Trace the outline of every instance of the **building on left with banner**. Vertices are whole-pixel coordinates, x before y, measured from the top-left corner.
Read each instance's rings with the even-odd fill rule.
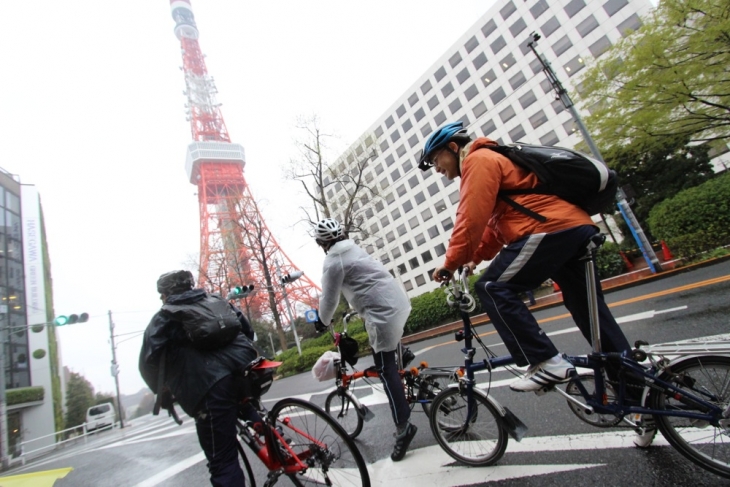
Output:
[[[55,443],[55,432],[62,429],[63,405],[59,350],[55,329],[49,325],[53,319],[52,289],[50,269],[40,196],[35,186],[20,183],[20,177],[0,169],[0,274],[0,353],[4,371],[4,404],[0,405],[2,453],[5,461],[38,450],[44,450]],[[6,414],[2,417],[3,405]]]

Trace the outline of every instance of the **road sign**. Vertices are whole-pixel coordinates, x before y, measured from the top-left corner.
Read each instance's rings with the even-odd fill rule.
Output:
[[[304,314],[305,318],[308,323],[312,323],[317,322],[319,318],[318,315],[318,311],[315,309],[309,309],[311,310],[307,310]]]

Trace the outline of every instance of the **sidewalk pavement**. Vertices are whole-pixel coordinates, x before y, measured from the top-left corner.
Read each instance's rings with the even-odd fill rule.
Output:
[[[681,266],[681,258],[660,263],[663,271],[654,273],[648,267],[600,281],[604,294],[644,283],[669,277],[677,274],[694,270],[703,267],[715,264],[730,259],[730,255],[692,264]],[[459,320],[451,323],[402,337],[402,343],[407,344],[413,343],[427,339],[452,333],[463,328],[463,322]],[[557,292],[535,299],[535,304],[528,307],[533,311],[557,306],[562,304],[562,292]],[[491,322],[486,314],[471,316],[471,323],[476,326]]]

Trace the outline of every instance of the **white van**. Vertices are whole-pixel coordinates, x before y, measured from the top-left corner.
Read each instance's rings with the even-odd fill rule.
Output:
[[[113,425],[115,421],[115,409],[113,403],[104,403],[91,407],[87,410],[86,419],[86,427],[88,433],[97,429]]]

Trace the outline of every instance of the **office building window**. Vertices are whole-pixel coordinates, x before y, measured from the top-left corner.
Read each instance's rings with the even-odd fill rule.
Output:
[[[412,257],[408,262],[411,269],[412,270],[414,270],[420,266],[420,264],[417,257]]]
[[[398,196],[403,196],[406,192],[407,191],[405,185],[400,185],[396,190]]]
[[[401,135],[398,129],[396,127],[396,130],[390,135],[392,142],[395,142],[399,140],[401,136]]]
[[[367,208],[365,212],[366,218],[372,218],[374,215],[373,209],[371,208]]]
[[[453,93],[454,89],[454,88],[451,82],[449,82],[441,89],[443,97],[445,98],[452,93]]]
[[[403,123],[402,125],[402,129],[404,133],[406,133],[411,129],[413,125],[410,119],[406,119]]]
[[[521,69],[519,72],[510,78],[509,83],[513,90],[515,90],[520,87],[520,86],[526,82],[526,79]]]
[[[476,36],[472,36],[463,47],[466,49],[467,53],[471,53],[478,45],[479,44],[477,39]]]
[[[581,10],[586,6],[584,0],[571,0],[565,7],[564,9],[568,16],[572,18],[574,16]]]
[[[403,236],[407,231],[405,224],[402,224],[398,226],[396,230],[399,236]]]
[[[453,228],[453,222],[451,218],[447,218],[441,222],[442,226],[446,232]]]
[[[404,145],[401,144],[400,146],[396,148],[396,152],[399,157],[401,157],[405,154],[406,150],[404,146]]]
[[[478,70],[480,68],[487,62],[487,58],[485,53],[483,52],[482,52],[474,58],[473,63],[474,67]]]
[[[406,113],[406,109],[404,105],[401,105],[396,111],[397,116],[400,118]]]
[[[531,71],[535,74],[536,74],[543,70],[543,67],[541,63],[538,59],[534,59],[534,60],[530,62],[529,66]]]
[[[380,222],[382,228],[384,228],[390,223],[387,215],[385,215],[381,217]]]
[[[553,89],[551,84],[549,80],[547,79],[543,79],[545,80],[541,81],[540,86],[545,94],[549,92]]]
[[[509,131],[509,136],[512,142],[516,142],[521,140],[525,135],[525,132],[521,124],[518,124],[516,127]]]
[[[434,249],[435,252],[438,257],[439,255],[439,257],[445,254],[446,250],[445,246],[442,244],[438,244]]]
[[[407,253],[413,250],[413,247],[410,241],[406,240],[402,245],[403,248],[405,253]]]
[[[430,238],[435,238],[440,234],[436,225],[434,225],[427,230],[428,233]]]
[[[395,209],[391,211],[391,216],[394,221],[398,219],[401,216],[400,209],[396,207]]]
[[[511,35],[516,38],[526,27],[526,24],[523,18],[520,18],[512,24],[509,28]]]
[[[440,67],[434,74],[434,76],[437,81],[439,81],[445,77],[446,73],[446,71],[444,67]]]
[[[410,280],[408,280],[403,283],[406,291],[411,291],[413,288],[413,286]]]
[[[470,75],[469,71],[467,67],[464,67],[457,75],[457,80],[459,84],[463,84],[469,77]]]
[[[479,91],[476,86],[476,85],[473,84],[465,90],[465,96],[467,100],[468,101],[469,101],[477,95]]]
[[[378,238],[376,241],[376,245],[377,249],[382,249],[384,246],[384,241],[382,238]]]
[[[421,233],[415,236],[416,247],[417,246],[423,245],[426,241],[426,239],[423,233]]]
[[[506,95],[502,87],[499,87],[495,90],[489,95],[491,100],[494,105],[498,104],[501,100],[505,98]]]
[[[500,112],[499,115],[503,123],[505,123],[514,117],[516,113],[515,112],[514,108],[510,105],[509,106]]]
[[[380,148],[382,152],[386,151],[388,148],[389,147],[388,142],[387,140],[383,140],[380,145]]]
[[[496,54],[502,49],[506,46],[506,42],[503,37],[504,36],[499,36],[490,44],[490,48],[494,54]]]
[[[559,140],[557,136],[554,131],[550,131],[542,137],[541,136],[540,141],[541,145],[552,146],[558,143]]]
[[[399,258],[402,254],[399,247],[395,247],[391,252],[393,258]]]
[[[413,134],[408,140],[409,147],[411,147],[412,148],[416,146],[418,142],[418,136],[417,134]],[[410,170],[410,162],[407,162],[408,165]],[[405,163],[404,166],[405,168]]]
[[[433,216],[430,208],[426,208],[421,212],[421,216],[424,222],[425,222],[432,218]]]
[[[530,122],[533,128],[537,128],[543,124],[547,121],[547,117],[544,111],[543,110],[539,110],[539,111],[532,115],[529,119]]]
[[[481,77],[482,81],[485,87],[489,85],[494,81],[496,80],[496,76],[493,70],[490,70]]]
[[[596,58],[600,57],[604,53],[611,47],[611,43],[607,36],[604,35],[590,46],[589,49],[592,55]]]
[[[382,201],[378,201],[377,203],[376,201],[375,208],[377,212],[379,212],[383,211],[384,207],[383,203]]]
[[[410,200],[406,200],[402,205],[403,209],[404,209],[404,213],[408,213],[409,212],[413,209],[413,205]]]
[[[380,126],[376,128],[375,133],[376,138],[378,138],[382,136],[383,134],[383,130]]]
[[[417,206],[418,205],[422,204],[425,200],[425,197],[423,192],[419,192],[415,194],[414,198],[416,202]]]
[[[484,102],[480,102],[473,108],[473,112],[476,118],[478,118],[482,116],[487,110],[487,108]]]
[[[430,252],[431,251],[426,251],[421,254],[421,258],[423,261],[423,263],[425,263],[429,262],[434,259],[433,258]]]
[[[434,207],[438,214],[446,210],[446,205],[443,199],[440,200],[434,203]]]
[[[499,62],[500,66],[505,72],[516,63],[516,61],[512,53],[510,53],[506,56]]]
[[[543,13],[548,9],[548,5],[547,0],[538,0],[540,1],[536,2],[534,6],[530,8],[530,11],[534,19],[535,18],[536,19]]]
[[[617,28],[624,38],[641,27],[642,23],[637,14],[633,14],[617,26]]]
[[[393,125],[394,121],[393,117],[391,116],[387,118],[385,122],[386,126],[386,128],[390,128]]]
[[[554,15],[541,26],[540,30],[545,38],[548,37],[560,27],[560,23]]]
[[[455,204],[459,202],[460,198],[459,192],[458,189],[457,189],[449,195],[449,199],[452,204]]]
[[[418,101],[418,95],[415,93],[414,93],[408,98],[408,102],[411,107],[413,107]]]
[[[457,98],[449,104],[449,108],[451,113],[454,114],[462,107],[462,104],[459,98]],[[469,124],[467,123],[463,125],[467,126]]]
[[[488,137],[496,130],[496,126],[493,120],[489,119],[491,120],[486,121],[481,127],[481,130],[483,135]]]
[[[430,185],[429,185],[427,189],[428,193],[432,196],[436,194],[439,190],[438,184],[435,182]]]
[[[418,216],[415,216],[409,220],[408,221],[408,226],[413,230],[421,224],[422,223],[418,221]]]
[[[536,100],[536,97],[533,91],[529,90],[519,98],[519,102],[521,106],[525,109],[532,105]]]
[[[612,16],[629,3],[628,0],[608,0],[603,6],[604,9],[609,16]]]
[[[366,248],[366,252],[371,255],[372,255],[375,250],[373,245],[367,245]]]
[[[432,86],[430,80],[428,80],[421,85],[421,90],[424,95],[428,93],[431,90]]]
[[[391,180],[394,182],[400,178],[400,173],[398,169],[395,169],[395,170],[391,172]]]
[[[426,137],[427,136],[431,133],[432,129],[431,128],[430,123],[426,122],[426,124],[420,128],[420,133],[421,131],[422,136]]]
[[[434,116],[434,120],[437,126],[439,126],[443,124],[446,119],[446,116],[443,111],[440,112]]]
[[[589,15],[586,19],[579,23],[576,29],[582,37],[586,37],[590,33],[597,27],[598,27],[598,23],[596,19],[593,15]]]
[[[419,181],[418,177],[417,175],[413,175],[412,177],[408,179],[408,185],[411,187],[409,188],[413,188],[418,185]]]
[[[571,47],[572,47],[572,43],[567,35],[565,35],[557,41],[552,45],[552,49],[556,56],[559,56]]]
[[[561,100],[554,100],[551,104],[552,107],[556,114],[558,114],[565,110],[565,106],[563,104]]]
[[[568,72],[569,76],[573,76],[574,75],[585,67],[585,64],[581,56],[576,56],[563,66],[566,72]]]
[[[462,60],[461,53],[457,52],[449,59],[449,63],[452,68],[453,68],[459,64]]]
[[[419,275],[415,277],[415,279],[416,285],[420,287],[421,286],[425,285],[425,280],[423,276],[419,274]]]
[[[576,132],[577,128],[574,120],[571,117],[571,119],[563,123],[563,127],[567,135],[571,135]]]
[[[481,29],[482,32],[485,38],[489,37],[490,34],[495,30],[496,30],[496,24],[494,20],[490,19]]]
[[[516,8],[513,2],[509,1],[500,11],[500,16],[501,14],[502,18],[506,20],[510,15],[516,11]]]

